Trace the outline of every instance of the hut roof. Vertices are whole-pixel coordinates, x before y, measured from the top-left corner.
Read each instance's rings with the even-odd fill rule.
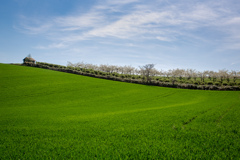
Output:
[[[24,60],[32,61],[36,61],[36,60],[30,57],[25,57]]]

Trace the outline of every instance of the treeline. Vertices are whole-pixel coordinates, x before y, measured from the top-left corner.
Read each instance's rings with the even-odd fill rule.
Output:
[[[240,90],[240,72],[238,71],[219,70],[218,72],[212,71],[204,71],[202,72],[191,69],[176,69],[165,71],[162,70],[160,71],[154,68],[154,64],[149,64],[135,68],[131,66],[102,65],[95,65],[82,62],[74,63],[68,62],[67,66],[63,66],[59,65],[40,62],[38,62],[34,64],[29,63],[24,65],[54,70],[64,72],[82,75],[111,80],[126,82],[141,84],[153,85],[166,87],[179,88],[191,89],[212,90]]]

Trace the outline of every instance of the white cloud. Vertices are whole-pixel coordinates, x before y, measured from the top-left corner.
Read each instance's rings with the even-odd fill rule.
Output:
[[[240,61],[234,61],[236,62],[232,62],[231,65],[239,65],[240,63]]]
[[[44,24],[42,20],[34,18],[32,18],[24,16],[20,15],[22,16],[19,16],[20,20],[20,24],[17,26],[18,25],[14,25],[14,28],[19,31],[27,34],[41,34],[46,32],[53,27],[53,24],[49,23],[45,21],[44,20]]]
[[[108,0],[107,3],[111,5],[113,4],[116,5],[123,5],[136,2],[139,2],[139,0]]]
[[[240,16],[236,17],[235,17],[225,20],[225,24],[224,22],[223,25],[228,26],[232,27],[231,28],[231,29],[235,29],[234,32],[239,31],[240,25]]]
[[[162,37],[159,36],[155,38],[161,41],[164,41],[169,42],[173,40],[167,37]]]
[[[93,12],[82,15],[73,16],[59,17],[55,18],[54,21],[55,25],[60,27],[62,31],[72,31],[81,30],[87,28],[93,28],[97,26],[101,25],[102,22],[105,21],[105,17],[100,14],[102,13]]]
[[[65,48],[69,45],[62,43],[55,43],[51,44],[47,46],[42,46],[42,45],[34,47],[34,48],[39,49],[60,49]]]
[[[42,35],[53,41],[53,42],[44,48],[63,48],[80,41],[87,40],[93,40],[96,38],[103,38],[107,41],[112,41],[112,39],[127,39],[132,41],[141,40],[156,40],[168,42],[176,41],[177,42],[183,39],[189,39],[189,42],[194,41],[202,42],[215,41],[206,35],[202,34],[196,34],[199,30],[211,32],[217,37],[229,40],[223,40],[220,42],[227,46],[226,48],[234,48],[239,49],[240,35],[239,29],[240,25],[240,15],[224,7],[224,5],[219,2],[215,2],[211,1],[194,3],[194,1],[189,4],[183,1],[179,1],[172,3],[164,1],[155,1],[155,3],[143,3],[138,0],[106,0],[105,2],[93,6],[87,13],[74,15],[68,15],[61,17],[52,17],[49,19],[43,20],[39,20],[35,18],[22,18],[21,29],[25,33]],[[127,6],[130,8],[125,8]]]

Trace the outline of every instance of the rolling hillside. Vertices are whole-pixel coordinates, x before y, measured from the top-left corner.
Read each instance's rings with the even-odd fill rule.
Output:
[[[29,67],[0,64],[0,159],[148,159],[170,159],[236,159],[240,157],[240,91],[207,91],[167,88],[126,83],[100,79],[42,69]]]

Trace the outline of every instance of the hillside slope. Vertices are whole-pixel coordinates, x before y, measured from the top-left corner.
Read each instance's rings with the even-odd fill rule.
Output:
[[[100,79],[36,68],[29,67],[0,64],[0,155],[0,159],[54,159],[58,158],[63,159],[121,159],[161,159],[166,158],[189,159],[193,158],[212,159],[234,159],[240,156],[240,92],[187,90],[157,87],[126,83]]]

